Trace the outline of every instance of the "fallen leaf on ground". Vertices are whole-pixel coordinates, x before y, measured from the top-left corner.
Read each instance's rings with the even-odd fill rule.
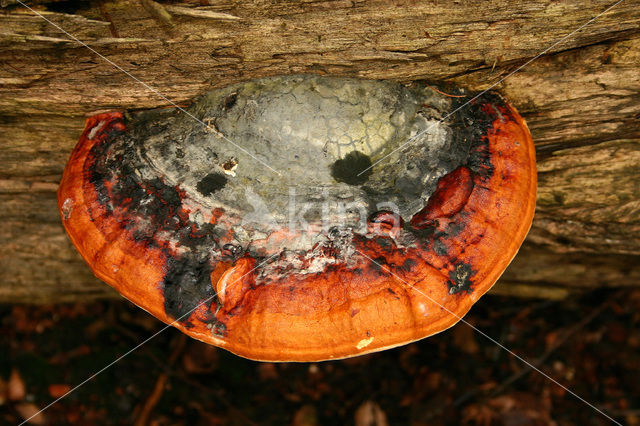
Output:
[[[355,426],[388,426],[387,418],[385,413],[378,404],[372,401],[367,401],[360,405],[355,414]]]
[[[7,385],[8,387],[7,391],[8,399],[12,401],[19,401],[23,400],[26,394],[26,388],[23,380],[20,374],[16,369],[12,369],[10,377]]]
[[[293,418],[292,422],[292,426],[314,426],[318,425],[317,411],[314,406],[310,405],[304,405],[296,412]]]
[[[43,425],[47,423],[46,418],[43,413],[40,413],[40,408],[32,403],[20,403],[15,406],[16,410],[24,420],[30,419],[26,422],[33,425]]]
[[[71,387],[69,385],[65,384],[51,384],[48,388],[49,393],[52,398],[59,398],[63,396],[70,391]]]

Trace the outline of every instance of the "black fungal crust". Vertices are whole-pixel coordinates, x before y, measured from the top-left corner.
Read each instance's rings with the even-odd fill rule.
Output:
[[[452,170],[459,166],[466,166],[471,172],[472,178],[477,175],[484,181],[488,180],[494,173],[494,167],[491,161],[487,136],[492,127],[495,120],[500,118],[499,114],[503,114],[502,107],[505,103],[500,96],[491,92],[487,92],[467,105],[465,98],[455,99],[451,106],[452,111],[458,110],[450,117],[453,141],[451,145],[455,148],[468,146],[469,150],[465,160],[460,164],[442,164],[447,168]],[[463,221],[458,221],[447,226],[444,234],[433,235],[435,229],[429,226],[423,229],[418,229],[406,224],[403,229],[413,234],[423,247],[432,247],[437,250],[437,255],[445,255],[446,251],[439,237],[454,237],[459,234],[464,227]]]
[[[461,109],[452,117],[452,125],[454,146],[470,146],[469,153],[462,165],[467,167],[471,172],[471,178],[478,177],[483,181],[487,181],[494,173],[494,167],[491,160],[487,135],[491,130],[496,119],[514,119],[510,116],[504,118],[504,114],[510,114],[504,106],[504,101],[499,95],[488,92],[467,105],[463,99],[457,100],[451,105],[452,110]],[[424,229],[417,229],[405,224],[404,229],[414,235],[419,245],[426,249],[432,250],[436,255],[445,258],[450,256],[447,241],[459,235],[464,229],[468,214],[463,210],[458,215],[456,221],[448,223],[442,231],[436,231],[435,226],[429,226]],[[454,265],[454,269],[449,273],[448,290],[451,295],[462,292],[471,293],[473,283],[472,278],[475,272],[470,265],[456,262],[455,258],[450,260]]]
[[[472,288],[471,289],[472,283],[471,277],[476,273],[469,264],[459,263],[454,266],[454,269],[450,272],[449,277],[450,281],[447,282],[449,289],[449,294],[456,294],[463,291],[471,294]]]
[[[186,321],[190,315],[199,305],[205,303],[207,308],[215,297],[215,293],[211,284],[210,279],[211,268],[208,259],[202,262],[198,262],[191,258],[185,257],[180,258],[169,258],[165,266],[167,270],[164,281],[165,310],[171,317],[181,321]]]
[[[237,101],[238,94],[239,93],[235,92],[225,97],[222,109],[226,111],[227,111],[234,107]]]
[[[197,183],[197,189],[202,195],[207,196],[212,194],[221,189],[225,186],[227,182],[227,178],[223,174],[219,173],[210,173]]]
[[[371,167],[372,163],[370,157],[359,151],[352,151],[342,158],[334,162],[331,169],[331,174],[337,182],[343,182],[352,185],[362,185],[367,181],[372,172]]]
[[[490,178],[494,172],[494,167],[491,162],[487,137],[488,132],[492,129],[494,121],[500,117],[501,111],[497,110],[496,106],[500,107],[504,105],[504,100],[498,95],[492,92],[488,92],[483,94],[478,98],[467,104],[464,98],[456,99],[451,106],[453,110],[460,108],[453,116],[454,139],[466,140],[470,142],[470,148],[468,157],[464,165],[470,169],[474,174],[486,179]]]
[[[114,215],[137,243],[160,249],[166,255],[165,274],[163,284],[166,314],[190,328],[189,317],[192,311],[205,301],[207,307],[212,303],[218,303],[210,279],[212,267],[208,253],[218,246],[217,240],[225,232],[208,223],[198,225],[190,220],[182,208],[181,194],[177,188],[167,185],[159,178],[144,180],[138,177],[136,171],[140,157],[136,151],[135,140],[130,133],[110,129],[104,142],[94,145],[89,153],[88,181],[94,187],[104,215]],[[157,235],[163,232],[168,232],[177,237],[176,245],[189,249],[180,255],[173,254],[167,241],[160,240]],[[157,128],[153,122],[138,123],[135,117],[127,126]],[[221,335],[225,327],[215,323],[215,318],[206,318]],[[148,115],[140,114],[137,118],[149,119]],[[89,212],[94,217],[98,217],[97,212]]]

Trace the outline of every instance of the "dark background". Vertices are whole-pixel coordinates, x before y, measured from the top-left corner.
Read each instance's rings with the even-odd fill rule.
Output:
[[[192,340],[170,327],[44,412],[41,418],[50,424],[249,425],[328,425],[339,424],[372,425],[399,424],[424,425],[574,425],[608,425],[610,421],[464,324],[460,323],[443,333],[400,348],[344,360],[316,363],[264,363],[247,360],[220,349]],[[623,424],[637,424],[640,420],[640,290],[620,291],[603,290],[561,301],[526,300],[486,295],[464,319],[540,369]],[[0,423],[16,424],[25,410],[44,407],[59,394],[80,383],[164,327],[159,321],[127,302],[98,302],[90,304],[41,306],[1,306],[0,376],[5,390],[0,407]],[[14,389],[22,382],[26,393],[13,401],[7,398],[7,387]]]

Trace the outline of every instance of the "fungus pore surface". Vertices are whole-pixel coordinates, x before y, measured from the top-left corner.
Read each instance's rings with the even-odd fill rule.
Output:
[[[110,112],[88,118],[85,130],[66,167],[58,193],[62,221],[72,241],[96,275],[139,306],[191,336],[252,359],[276,361],[315,361],[353,356],[400,345],[437,333],[455,324],[496,281],[516,253],[532,222],[536,191],[535,153],[529,131],[519,114],[497,94],[487,93],[463,107],[466,98],[446,97],[424,84],[313,76],[288,76],[258,79],[211,91],[195,101],[185,112],[168,108],[130,113]]]

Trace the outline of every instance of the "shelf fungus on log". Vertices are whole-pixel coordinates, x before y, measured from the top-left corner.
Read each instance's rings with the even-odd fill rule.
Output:
[[[535,153],[530,134],[521,116],[497,94],[486,93],[466,105],[466,98],[445,96],[424,84],[313,76],[288,76],[253,80],[209,92],[185,110],[168,108],[140,112],[99,114],[88,119],[86,128],[65,169],[58,195],[62,221],[72,241],[97,276],[140,307],[195,338],[251,359],[277,361],[313,361],[348,357],[402,345],[441,331],[455,324],[496,281],[516,253],[531,225],[536,197]]]

